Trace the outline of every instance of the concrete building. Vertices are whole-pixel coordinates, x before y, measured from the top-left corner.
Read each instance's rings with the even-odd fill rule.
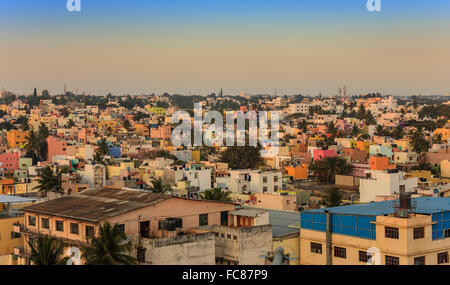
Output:
[[[183,245],[190,247],[190,242],[198,241],[201,243],[194,247],[205,249],[204,254],[209,255],[211,250],[203,248],[208,244],[209,236],[197,239],[190,237],[181,238],[178,246],[169,251],[161,250],[160,256],[147,260],[148,254],[157,254],[146,250],[143,245],[153,245],[149,249],[158,248],[158,240],[161,246],[168,246],[173,243],[164,239],[176,238],[185,234],[196,234],[192,230],[201,226],[216,225],[228,225],[229,215],[235,208],[234,203],[194,200],[138,191],[105,188],[101,190],[89,190],[73,195],[63,197],[23,208],[25,220],[22,232],[25,236],[24,247],[20,248],[21,256],[20,264],[27,264],[30,250],[28,243],[29,239],[44,234],[56,237],[65,243],[66,249],[70,246],[80,247],[86,244],[87,238],[91,235],[97,235],[99,225],[106,221],[116,224],[121,228],[126,236],[138,238],[138,243],[131,254],[137,256],[141,263],[158,264],[158,260],[164,264],[176,264],[178,254],[184,251],[178,247]],[[201,264],[209,263],[207,258],[192,259],[192,266],[197,261]],[[153,241],[157,240],[155,247]]]
[[[404,173],[396,170],[386,171],[376,171],[371,170],[371,171],[366,172],[366,178],[360,180],[360,185],[359,189],[360,195],[360,202],[368,202],[375,201],[377,196],[391,196],[400,193],[402,187],[407,192],[412,192],[418,185],[418,181],[416,177],[406,178]]]
[[[282,189],[282,175],[281,171],[271,171],[249,170],[230,170],[229,172],[217,177],[216,179],[217,187],[231,191],[233,193],[272,193]]]
[[[363,265],[367,264],[392,265],[449,265],[450,238],[450,198],[429,198],[421,197],[405,203],[405,208],[398,200],[305,211],[301,213],[300,248],[300,264],[307,265]]]

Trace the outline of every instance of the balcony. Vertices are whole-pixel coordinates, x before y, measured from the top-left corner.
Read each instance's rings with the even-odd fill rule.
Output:
[[[24,225],[19,223],[14,223],[13,226],[13,232],[16,233],[22,233],[24,230]]]
[[[32,255],[30,253],[26,251],[23,247],[14,247],[14,255],[21,257],[25,257],[28,258]]]

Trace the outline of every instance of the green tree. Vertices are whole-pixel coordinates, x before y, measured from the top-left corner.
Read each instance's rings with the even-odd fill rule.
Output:
[[[342,201],[342,196],[340,193],[338,188],[336,188],[334,187],[327,191],[327,195],[322,199],[321,204],[327,207],[336,207],[341,205]]]
[[[314,162],[309,166],[309,170],[317,177],[321,183],[331,184],[335,184],[335,174],[342,175],[347,175],[351,171],[352,167],[350,164],[348,164],[346,159],[337,156],[335,157],[328,157]]]
[[[109,145],[108,141],[104,138],[97,143],[96,155],[97,154],[101,155],[99,156],[104,156],[109,154]]]
[[[28,243],[31,250],[31,254],[30,258],[31,262],[35,265],[43,266],[54,265],[66,265],[70,257],[63,257],[64,253],[64,244],[55,238],[46,235],[37,237],[34,242],[29,241]]]
[[[161,177],[157,178],[152,178],[150,181],[150,186],[149,184],[147,190],[153,193],[163,194],[169,192],[171,189],[170,185],[168,185],[164,184],[162,178]]]
[[[228,147],[225,151],[221,153],[220,161],[227,163],[231,169],[254,169],[262,163],[260,152],[258,148],[250,146],[235,146],[231,147]]]
[[[335,126],[334,122],[331,122],[327,124],[327,132],[332,134],[332,136],[333,138],[337,136],[338,132],[338,128]]]
[[[418,128],[413,134],[410,140],[410,143],[414,151],[420,154],[428,151],[429,145],[429,143],[425,138],[421,128]]]
[[[231,192],[228,191],[228,192],[223,191],[219,188],[215,188],[213,189],[207,190],[203,193],[200,194],[200,199],[204,200],[215,201],[225,201],[230,202],[232,201],[230,197],[231,193]]]
[[[353,136],[357,136],[359,134],[360,130],[356,124],[354,124],[352,128],[351,133]]]
[[[66,125],[67,128],[71,128],[77,125],[75,123],[72,119],[69,119]]]
[[[377,125],[376,130],[374,134],[377,136],[384,136],[385,132],[383,126],[379,125]]]
[[[67,173],[69,168],[65,167],[58,169],[54,172],[50,166],[48,166],[43,169],[39,171],[38,177],[37,179],[38,185],[32,189],[37,189],[42,196],[46,196],[48,192],[63,193],[65,192],[62,188],[62,174]]]
[[[123,123],[123,127],[128,131],[131,130],[132,127],[130,122],[129,120],[125,120]]]
[[[131,252],[132,247],[130,242],[126,242],[126,236],[119,229],[116,225],[112,225],[107,221],[99,225],[99,231],[98,236],[92,236],[88,238],[88,245],[82,248],[82,257],[85,261],[85,265],[133,265],[137,264],[137,260],[131,256],[124,253]]]

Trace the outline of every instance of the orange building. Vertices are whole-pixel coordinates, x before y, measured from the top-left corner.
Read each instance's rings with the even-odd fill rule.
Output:
[[[292,180],[300,180],[307,179],[308,177],[308,164],[302,164],[302,166],[295,167],[289,166],[285,167],[285,169],[288,173],[288,176],[290,176],[294,179]]]
[[[150,129],[148,124],[136,124],[135,126],[136,130],[136,134],[139,136],[143,136],[148,137],[150,136]]]
[[[26,137],[28,136],[28,132],[24,132],[19,130],[12,130],[8,132],[7,132],[6,136],[7,140],[7,144],[8,148],[12,148],[21,147],[25,144],[27,140]]]
[[[388,157],[380,156],[371,156],[369,161],[371,170],[383,170],[394,169],[397,167],[394,165],[389,164],[389,159]]]
[[[14,179],[10,179],[4,178],[6,179],[0,179],[0,183],[1,195],[14,195]]]

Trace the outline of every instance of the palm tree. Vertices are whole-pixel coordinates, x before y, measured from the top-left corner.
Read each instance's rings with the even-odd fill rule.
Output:
[[[63,251],[64,247],[63,243],[58,240],[54,237],[52,237],[45,235],[47,236],[39,236],[34,242],[28,241],[31,250],[31,254],[30,259],[35,265],[66,265],[70,257],[62,257],[64,253]]]
[[[384,134],[384,130],[383,126],[379,125],[377,125],[375,133],[375,135],[379,136],[383,136]]]
[[[163,194],[170,191],[171,189],[172,188],[168,185],[164,184],[161,177],[157,178],[153,178],[150,180],[150,184],[147,189],[153,193]]]
[[[204,200],[215,201],[223,201],[230,202],[233,200],[230,198],[231,192],[225,192],[223,191],[219,188],[215,188],[213,189],[207,190],[203,193],[200,194],[200,199]]]
[[[82,257],[85,261],[85,265],[132,265],[137,264],[137,260],[131,256],[123,253],[131,251],[131,243],[126,241],[126,236],[118,229],[117,225],[112,225],[107,221],[99,225],[99,233],[97,237],[91,236],[88,240],[88,245],[82,248]]]
[[[327,191],[327,195],[322,199],[321,204],[327,207],[335,207],[340,206],[340,205],[342,202],[342,196],[337,188],[331,188],[331,189]]]
[[[108,142],[105,138],[101,140],[97,143],[98,149],[97,147],[96,154],[97,154],[101,157],[109,154],[109,147]]]
[[[27,156],[29,156],[33,159],[33,163],[36,163],[38,159],[38,152],[40,148],[39,143],[39,141],[37,133],[32,130],[31,130],[27,136],[26,137],[25,149],[27,154]]]
[[[55,174],[49,165],[40,171],[37,179],[38,185],[32,189],[38,189],[38,192],[42,194],[42,196],[46,196],[47,192],[64,193],[64,191],[62,188],[62,173],[68,173],[67,167],[61,168],[62,169],[57,169]]]

